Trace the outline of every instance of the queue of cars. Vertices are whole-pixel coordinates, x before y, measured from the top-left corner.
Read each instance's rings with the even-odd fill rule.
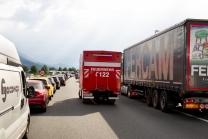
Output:
[[[52,98],[56,92],[57,89],[60,89],[61,86],[65,86],[66,84],[66,80],[68,79],[66,75],[62,74],[57,74],[59,75],[44,77],[34,77],[27,79],[27,86],[33,86],[35,90],[34,96],[28,99],[29,101],[29,107],[32,108],[38,108],[45,112],[47,111],[47,106],[49,102]]]

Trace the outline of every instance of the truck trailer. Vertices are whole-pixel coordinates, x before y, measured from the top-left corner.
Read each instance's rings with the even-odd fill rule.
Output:
[[[140,97],[145,98],[148,106],[152,106],[157,109],[161,109],[161,111],[166,112],[174,108],[178,105],[183,107],[183,109],[196,109],[203,110],[208,109],[208,20],[198,19],[187,19],[146,39],[123,50],[123,77],[121,91],[122,94],[126,94],[129,98],[136,97]]]
[[[84,50],[80,56],[79,71],[79,93],[78,91],[79,98],[82,98],[82,102],[84,103],[89,101],[90,99],[94,101],[99,100],[106,101],[113,104],[115,103],[116,99],[118,99],[118,94],[120,93],[121,85],[121,63],[122,53],[120,52],[111,51],[95,50],[97,51]]]

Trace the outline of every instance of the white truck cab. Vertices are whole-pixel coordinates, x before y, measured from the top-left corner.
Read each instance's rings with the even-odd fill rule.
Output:
[[[14,44],[5,38],[1,35],[0,36],[0,139],[16,139],[27,138],[28,132],[29,132],[30,116],[30,111],[28,103],[27,94],[28,90],[26,87],[26,80],[24,72],[21,66],[21,63],[16,49]]]

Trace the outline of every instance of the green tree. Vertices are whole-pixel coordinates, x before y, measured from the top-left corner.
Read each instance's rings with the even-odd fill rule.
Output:
[[[72,71],[76,72],[77,71],[76,68],[72,67]]]
[[[38,72],[36,71],[38,71],[36,66],[34,64],[32,67],[31,65],[30,71],[35,74]]]
[[[44,70],[46,74],[48,71],[48,67],[44,64],[41,70]]]
[[[29,72],[27,71],[29,70],[27,66],[23,65],[22,67],[25,72]]]
[[[69,68],[68,71],[78,72],[77,71],[77,69],[73,67]]]
[[[62,71],[62,69],[63,68],[59,67],[58,71]]]
[[[67,70],[66,66],[63,70],[63,71],[67,71]]]

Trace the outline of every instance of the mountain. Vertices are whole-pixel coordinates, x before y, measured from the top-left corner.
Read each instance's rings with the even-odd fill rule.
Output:
[[[39,71],[43,66],[45,64],[35,61],[37,60],[35,60],[31,58],[25,54],[22,53],[18,51],[19,56],[20,58],[20,62],[21,60],[22,65],[26,66],[30,69],[31,66],[36,65],[36,66],[38,69]],[[62,68],[66,67],[67,69],[70,67],[65,64],[61,63],[57,64],[48,64],[50,65],[46,64],[48,68],[51,67],[55,67],[57,70],[61,65]]]
[[[44,64],[33,62],[32,59],[28,58],[27,56],[23,54],[18,52],[20,58],[21,64],[22,62],[22,65],[26,66],[30,69],[31,66],[36,65],[37,69],[40,70],[43,66]]]

